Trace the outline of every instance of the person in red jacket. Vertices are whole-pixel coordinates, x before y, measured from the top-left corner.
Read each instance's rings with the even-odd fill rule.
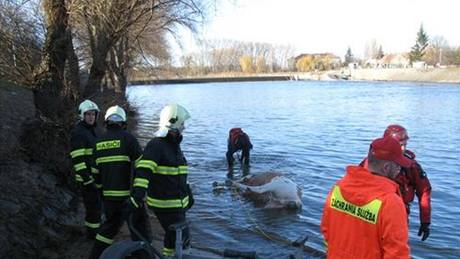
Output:
[[[409,137],[406,129],[400,125],[394,124],[387,127],[384,133],[384,137],[389,136],[397,140],[400,144],[405,156],[411,160],[411,163],[409,167],[403,167],[401,173],[396,179],[400,187],[402,197],[406,207],[408,216],[410,212],[410,204],[414,199],[415,195],[417,196],[419,203],[419,211],[420,225],[418,233],[418,236],[422,236],[422,241],[424,241],[430,236],[431,208],[431,184],[425,172],[420,165],[415,159],[415,154],[411,151],[406,149],[407,144]],[[363,166],[367,167],[367,159],[360,163]]]
[[[407,216],[404,204],[400,196],[399,187],[395,180],[400,172],[401,167],[406,167],[411,164],[411,160],[403,156],[398,141],[390,137],[376,139],[372,142],[368,155],[368,169],[361,166],[347,166],[346,175],[334,185],[327,197],[324,207],[321,225],[321,230],[324,236],[328,259],[339,258],[410,258],[410,249],[408,245],[408,239]]]

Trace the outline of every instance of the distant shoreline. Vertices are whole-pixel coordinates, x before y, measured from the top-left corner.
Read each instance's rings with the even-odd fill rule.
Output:
[[[345,78],[355,81],[396,81],[413,82],[436,83],[451,83],[460,84],[460,68],[429,68],[425,69],[403,68],[387,68],[385,69],[346,69],[325,71],[309,72],[289,72],[262,74],[253,74],[249,75],[241,73],[221,74],[192,77],[158,78],[159,79],[149,78],[136,78],[130,81],[130,85],[171,84],[207,83],[218,82],[247,82],[270,81],[308,80],[329,81],[339,81]]]

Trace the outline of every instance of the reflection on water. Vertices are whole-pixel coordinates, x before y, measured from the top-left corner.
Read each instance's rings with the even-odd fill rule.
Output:
[[[196,204],[189,212],[195,242],[211,247],[256,250],[262,258],[286,258],[290,253],[308,259],[309,253],[286,244],[286,240],[295,240],[303,236],[308,235],[307,246],[317,250],[323,250],[322,239],[319,228],[323,204],[329,189],[343,174],[346,165],[359,163],[366,153],[372,139],[380,136],[388,124],[399,123],[407,127],[410,137],[409,148],[417,154],[417,158],[429,176],[433,187],[432,202],[432,233],[427,241],[421,242],[418,236],[418,202],[413,202],[410,219],[410,243],[413,258],[460,258],[459,237],[460,222],[457,218],[460,211],[458,183],[460,178],[459,148],[460,144],[460,85],[449,85],[397,83],[335,82],[299,82],[220,83],[154,86],[132,86],[127,89],[129,100],[139,113],[139,125],[136,133],[143,146],[151,138],[158,125],[158,113],[164,105],[175,102],[180,103],[190,111],[192,117],[188,123],[182,146],[190,167],[189,180],[194,191]],[[229,189],[213,193],[213,182],[224,182],[227,178],[238,179],[248,173],[255,174],[268,171],[280,171],[303,188],[302,207],[301,213],[258,209]],[[254,146],[251,156],[251,167],[247,169],[235,167],[232,173],[227,170],[225,157],[228,129],[241,126],[249,135]]]

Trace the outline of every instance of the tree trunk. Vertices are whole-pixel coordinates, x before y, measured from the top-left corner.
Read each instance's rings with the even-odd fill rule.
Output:
[[[123,93],[125,92],[128,80],[127,76],[127,72],[129,65],[129,43],[127,37],[123,37],[114,46],[109,53],[108,74],[109,82],[108,80],[109,85],[108,87],[119,93]]]
[[[44,8],[47,16],[46,25],[47,26],[46,37],[43,53],[43,58],[41,64],[37,69],[34,76],[35,80],[35,99],[37,107],[41,112],[45,116],[56,119],[63,116],[65,111],[63,99],[64,91],[64,70],[69,44],[69,39],[67,33],[68,17],[65,0],[44,0]]]
[[[111,47],[112,47],[111,39],[107,39],[106,37],[102,36],[96,38],[94,49],[92,49],[92,64],[90,69],[90,73],[88,81],[84,91],[84,97],[90,98],[96,94],[101,91],[102,83],[103,80],[108,67],[107,60],[107,56]]]
[[[74,48],[72,37],[72,32],[70,28],[68,29],[69,45],[67,55],[67,62],[64,73],[65,77],[65,96],[71,99],[69,101],[76,102],[81,94],[82,90],[80,84],[79,61]]]

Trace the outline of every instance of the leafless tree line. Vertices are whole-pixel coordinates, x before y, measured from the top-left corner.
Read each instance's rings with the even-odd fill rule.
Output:
[[[460,66],[460,47],[454,46],[449,45],[447,40],[442,36],[434,36],[429,39],[428,45],[423,54],[422,61],[426,62],[426,64],[434,66],[438,65],[453,66]],[[382,45],[379,45],[375,39],[373,39],[365,43],[364,56],[365,60],[373,58],[374,59],[378,59],[382,57],[382,55],[387,54],[383,52]]]
[[[198,52],[183,56],[181,60],[182,66],[186,72],[193,75],[213,73],[232,72],[273,72],[286,71],[288,68],[288,59],[292,57],[295,51],[294,47],[277,45],[267,43],[245,42],[230,40],[204,40],[200,42],[200,48]]]
[[[0,0],[0,76],[7,80],[30,86],[42,93],[43,97],[73,100],[83,97],[88,97],[108,89],[123,93],[128,81],[129,69],[138,64],[163,64],[168,62],[170,55],[166,34],[174,34],[179,26],[184,26],[192,30],[203,20],[206,7],[213,0],[149,0]],[[87,74],[85,82],[79,82],[83,74]],[[55,109],[60,107],[50,107]]]

